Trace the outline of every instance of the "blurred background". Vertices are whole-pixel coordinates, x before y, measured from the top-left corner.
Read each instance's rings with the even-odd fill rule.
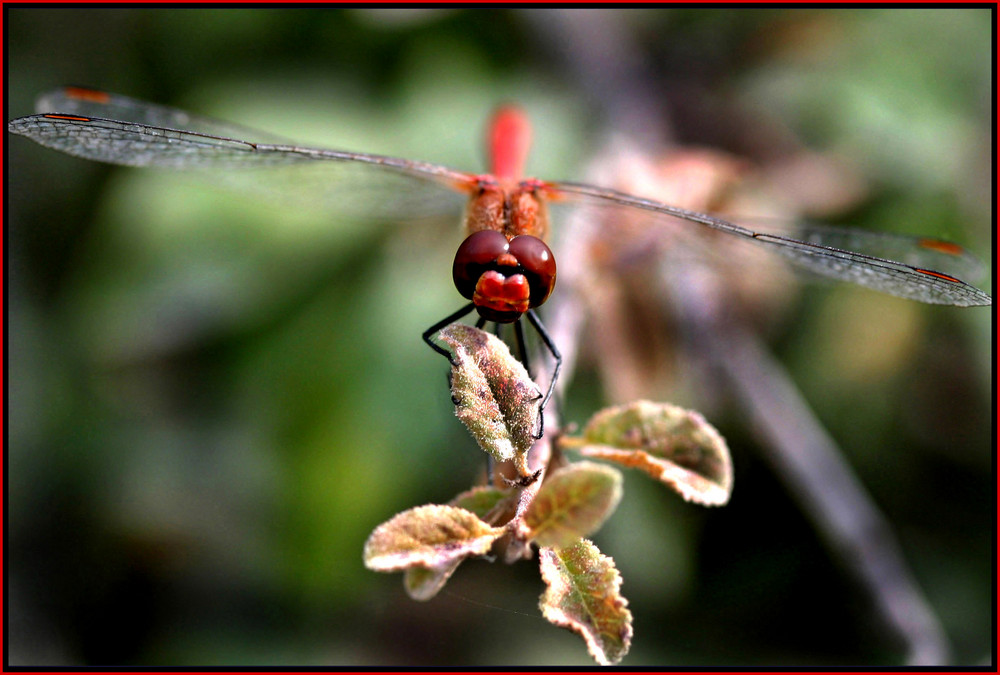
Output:
[[[304,201],[299,209],[206,186],[184,175],[117,168],[77,160],[9,135],[6,140],[8,331],[7,646],[10,665],[586,666],[592,663],[581,640],[540,618],[538,565],[466,561],[440,595],[426,604],[407,598],[399,575],[376,574],[362,567],[361,548],[371,529],[406,507],[447,500],[479,479],[484,457],[454,416],[445,384],[446,363],[420,342],[421,331],[462,304],[446,273],[461,235],[455,222],[413,227],[338,217],[337,211]],[[709,147],[759,169],[774,193],[801,175],[799,159],[820,156],[838,178],[804,207],[841,224],[957,240],[986,261],[992,260],[992,15],[989,9],[841,10],[187,9],[63,9],[7,7],[7,119],[32,113],[35,95],[64,83],[93,86],[265,129],[309,144],[414,158],[472,171],[484,170],[481,135],[490,111],[499,102],[518,101],[536,124],[529,173],[544,178],[585,179],[615,133],[654,147]],[[803,284],[756,317],[756,330],[800,390],[880,510],[956,664],[989,664],[993,647],[995,530],[994,309],[926,306],[843,285]],[[619,566],[635,620],[635,640],[624,666],[893,666],[905,662],[907,649],[873,609],[873,600],[764,456],[745,409],[681,363],[666,389],[639,393],[700,409],[727,437],[737,470],[733,500],[719,510],[693,506],[639,474],[627,475],[623,502],[594,540]],[[598,407],[613,401],[600,350],[587,346],[566,393],[563,420],[581,423]],[[983,279],[968,279],[993,295],[989,263]]]

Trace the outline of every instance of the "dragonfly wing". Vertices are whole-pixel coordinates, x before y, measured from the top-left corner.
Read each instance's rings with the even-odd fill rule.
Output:
[[[127,166],[201,170],[218,182],[242,191],[260,194],[300,207],[320,203],[347,214],[406,220],[459,211],[476,183],[476,177],[438,165],[384,156],[282,144],[264,143],[199,131],[152,125],[138,120],[192,124],[202,130],[210,123],[216,131],[240,131],[237,127],[189,116],[185,112],[108,94],[108,99],[94,101],[60,94],[42,98],[49,105],[74,102],[76,110],[37,114],[9,121],[7,131],[27,137],[45,146],[85,159]],[[128,115],[128,120],[111,119],[83,114],[96,111]]]
[[[867,254],[871,256],[900,262],[910,266],[934,270],[971,280],[980,280],[984,274],[984,265],[980,260],[962,246],[951,242],[934,238],[807,223],[796,224],[792,237],[810,243]]]
[[[984,263],[961,245],[940,239],[806,222],[780,222],[773,219],[726,215],[726,219],[740,222],[745,226],[759,228],[769,233],[820,245],[903,263],[910,266],[934,270],[965,279],[978,280],[984,277]]]
[[[175,108],[152,103],[108,92],[79,87],[64,87],[42,94],[37,98],[35,108],[37,113],[63,113],[87,117],[96,117],[151,126],[190,131],[203,134],[275,144],[291,144],[289,140],[280,136],[232,123],[197,115]]]
[[[964,306],[979,306],[993,304],[989,295],[951,275],[931,269],[914,266],[886,259],[776,235],[758,233],[754,239],[769,246],[785,258],[809,272],[836,279],[850,282],[892,295],[933,304]]]
[[[816,241],[822,238],[817,227],[811,229],[812,241],[773,234],[735,224],[723,219],[608,189],[583,184],[563,182],[549,184],[554,200],[580,201],[593,205],[618,206],[658,215],[660,220],[677,219],[736,236],[772,250],[802,270],[825,277],[850,282],[889,294],[928,303],[964,306],[992,305],[990,296],[950,274],[926,267],[840,248]],[[929,258],[956,260],[969,256],[962,248],[946,242],[926,239],[917,252],[918,264]],[[887,242],[893,242],[887,248],[899,252],[904,239],[887,235],[880,240],[884,248]],[[864,243],[866,237],[860,236],[852,241]],[[878,237],[868,239],[869,245],[879,241]],[[851,243],[845,235],[839,243]]]

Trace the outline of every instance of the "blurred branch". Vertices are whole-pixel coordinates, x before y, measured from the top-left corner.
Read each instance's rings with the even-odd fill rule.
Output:
[[[695,320],[698,345],[721,372],[748,416],[767,460],[814,523],[823,538],[870,595],[885,623],[905,642],[907,664],[919,666],[944,665],[949,661],[949,647],[941,626],[907,566],[892,529],[844,459],[841,453],[780,363],[769,352],[757,337],[739,324],[705,308],[719,305],[687,294],[686,318]]]

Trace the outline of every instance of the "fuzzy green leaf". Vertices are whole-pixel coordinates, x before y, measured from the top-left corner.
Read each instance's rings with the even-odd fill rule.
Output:
[[[448,505],[466,509],[489,524],[495,524],[497,520],[506,510],[504,501],[510,497],[511,490],[503,490],[490,486],[477,486],[461,493],[450,501]],[[413,600],[424,601],[430,600],[439,592],[461,563],[460,559],[435,568],[419,567],[410,567],[404,571],[404,588]]]
[[[477,486],[459,494],[449,502],[449,505],[459,507],[470,511],[489,524],[494,525],[498,522],[498,517],[502,516],[506,510],[514,508],[516,495],[512,489],[502,489],[491,486]]]
[[[531,530],[531,538],[540,546],[569,546],[579,539],[596,532],[617,506],[622,494],[622,477],[620,472],[609,466],[586,462],[577,462],[560,468],[547,477],[525,515],[525,523]]]
[[[593,658],[602,665],[613,665],[619,662],[629,650],[632,636],[632,616],[627,606],[627,601],[620,593],[621,578],[611,558],[603,555],[591,541],[581,540],[571,547],[559,549],[544,547],[539,552],[541,575],[547,587],[540,600],[540,608],[545,618],[553,624],[570,629],[583,637]]]
[[[560,440],[560,447],[577,450],[583,455],[615,462],[621,465],[640,469],[675,489],[684,499],[709,506],[722,505],[728,502],[732,490],[733,474],[730,454],[724,439],[699,413],[669,404],[640,401],[631,404],[604,409],[595,415],[583,430],[581,437],[565,437]]]
[[[505,344],[494,336],[470,326],[454,323],[440,331],[440,337],[453,348],[454,358],[457,364],[452,369],[452,395],[456,403],[456,414],[469,430],[481,448],[499,462],[514,460],[520,475],[528,475],[526,455],[534,441],[533,434],[538,427],[541,392],[518,360],[513,357]]]
[[[418,601],[427,601],[434,597],[444,586],[447,581],[459,566],[463,560],[457,560],[437,568],[411,567],[405,570],[404,577],[404,589],[411,598]]]
[[[376,528],[369,537],[364,548],[363,558],[366,566],[376,571],[397,571],[416,566],[433,569],[443,567],[469,556],[486,554],[494,541],[504,533],[503,528],[495,528],[479,519],[474,513],[458,507],[438,505],[426,505],[404,511]]]

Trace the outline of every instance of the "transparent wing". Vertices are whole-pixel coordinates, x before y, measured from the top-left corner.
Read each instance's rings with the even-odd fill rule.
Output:
[[[8,122],[8,131],[31,139],[47,147],[90,160],[135,167],[155,167],[199,171],[211,174],[214,180],[244,190],[298,203],[327,202],[343,213],[404,220],[460,211],[476,180],[475,176],[433,164],[377,155],[307,147],[274,141],[273,137],[246,128],[192,115],[180,110],[89,89],[66,88],[41,96],[38,105],[51,110]]]
[[[87,117],[97,117],[158,127],[181,130],[221,137],[282,145],[293,144],[290,140],[279,136],[233,123],[196,115],[176,108],[156,104],[108,92],[80,87],[64,87],[41,95],[36,99],[35,113],[64,113]]]
[[[949,275],[975,281],[980,280],[985,272],[983,263],[963,247],[951,242],[934,238],[799,222],[787,235],[805,242],[865,254],[869,256],[895,261],[914,267],[943,272]],[[784,234],[765,225],[774,234]]]
[[[992,305],[989,295],[941,269],[975,271],[978,264],[970,254],[958,245],[938,240],[813,225],[797,231],[798,238],[752,229],[715,217],[608,189],[578,183],[558,182],[548,184],[554,200],[577,201],[592,206],[612,206],[654,215],[663,220],[678,219],[739,237],[777,253],[802,270],[828,278],[850,282],[889,294],[928,303],[964,306]],[[905,261],[891,259],[890,255]]]

